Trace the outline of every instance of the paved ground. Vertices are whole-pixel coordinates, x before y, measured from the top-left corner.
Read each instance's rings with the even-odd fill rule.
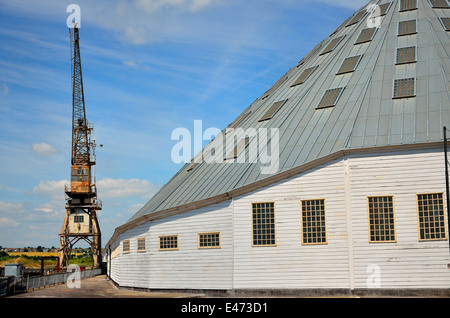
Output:
[[[69,288],[67,284],[63,284],[44,288],[8,297],[9,298],[185,298],[200,297],[203,295],[167,293],[159,293],[130,290],[116,287],[105,275],[101,275],[85,279],[80,282],[80,288]]]

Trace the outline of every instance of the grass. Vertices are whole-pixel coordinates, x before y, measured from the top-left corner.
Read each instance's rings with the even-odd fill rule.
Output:
[[[12,252],[10,253],[2,253],[0,256],[0,267],[4,267],[4,264],[11,263],[23,263],[26,268],[41,268],[41,256],[59,256],[59,253],[51,252]],[[72,253],[72,257],[69,264],[76,264],[76,265],[89,267],[93,265],[91,255],[80,253]],[[57,265],[57,259],[56,258],[52,259],[44,259],[44,268],[55,268]]]

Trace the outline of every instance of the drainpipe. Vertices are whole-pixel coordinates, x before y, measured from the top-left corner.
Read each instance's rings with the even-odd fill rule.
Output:
[[[447,235],[450,236],[450,215],[449,216],[450,210],[450,200],[449,195],[450,197],[449,177],[448,165],[449,165],[448,159],[447,144],[447,129],[445,125],[443,129],[444,137],[444,143],[445,163],[445,167],[446,187],[446,193],[447,211],[448,231]],[[449,238],[449,252],[450,250],[450,237]],[[450,269],[450,263],[448,266],[449,266]]]

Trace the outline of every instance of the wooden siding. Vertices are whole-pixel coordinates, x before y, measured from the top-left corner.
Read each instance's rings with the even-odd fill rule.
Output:
[[[231,255],[232,245],[231,220],[232,216],[230,202],[226,202],[197,210],[179,215],[149,222],[120,235],[118,242],[130,238],[131,252],[126,254],[120,253],[112,262],[112,279],[122,286],[156,289],[231,289],[231,277],[232,259]],[[198,233],[220,232],[221,243],[220,248],[210,249],[203,249],[198,247]],[[159,251],[159,236],[178,235],[178,250]],[[137,238],[146,238],[146,252],[137,252]]]
[[[450,263],[448,233],[446,240],[419,242],[417,211],[417,193],[445,193],[444,157],[441,149],[346,156],[272,185],[222,203],[146,223],[121,234],[116,242],[111,246],[112,250],[123,240],[130,239],[131,253],[115,253],[111,266],[111,278],[120,285],[156,289],[305,289],[313,288],[362,289],[374,287],[368,283],[373,274],[373,268],[379,269],[379,288],[448,288],[450,284],[450,272],[446,265]],[[367,196],[394,196],[395,243],[369,243]],[[326,209],[327,244],[321,245],[301,245],[301,200],[312,200],[325,199]],[[275,202],[276,246],[252,246],[252,202]],[[220,232],[221,247],[217,249],[198,249],[198,233]],[[175,251],[158,251],[159,235],[179,235],[179,249]],[[146,252],[137,253],[137,238],[146,238]]]

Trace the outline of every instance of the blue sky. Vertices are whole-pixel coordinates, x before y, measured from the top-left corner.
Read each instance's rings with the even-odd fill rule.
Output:
[[[177,142],[170,139],[172,131],[181,126],[193,131],[194,120],[202,120],[204,129],[211,127],[224,128],[313,48],[367,1],[361,0],[111,0],[89,1],[85,0],[55,1],[0,0],[0,246],[14,247],[33,246],[59,246],[59,236],[65,212],[64,184],[68,184],[70,168],[71,126],[71,88],[69,32],[66,24],[68,4],[75,3],[81,7],[80,43],[85,96],[88,120],[93,123],[96,142],[104,146],[96,149],[97,159],[96,174],[99,199],[104,202],[99,217],[103,242],[108,242],[115,228],[128,220],[165,183],[181,168],[171,160],[171,149]]]

